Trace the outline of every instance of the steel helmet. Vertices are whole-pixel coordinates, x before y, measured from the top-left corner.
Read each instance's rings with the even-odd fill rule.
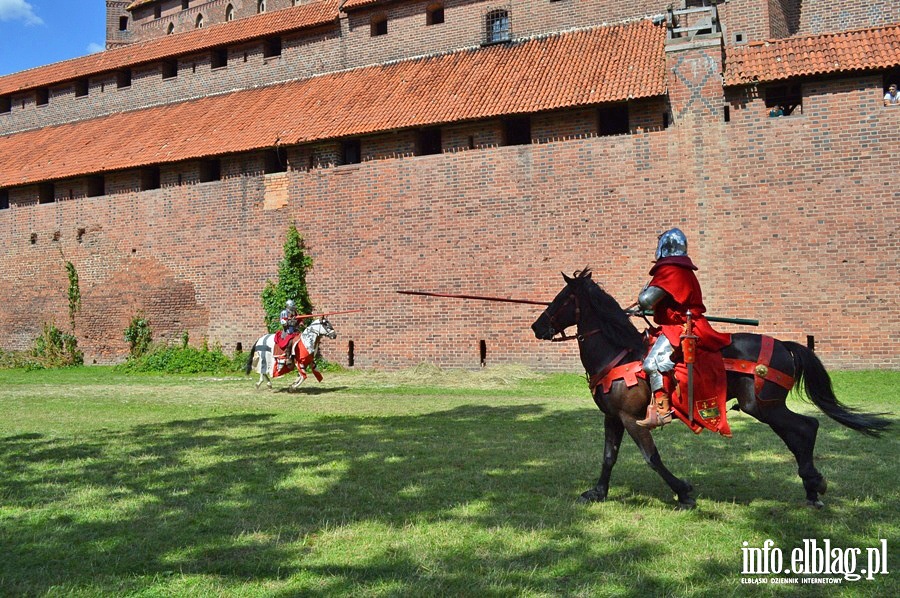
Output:
[[[659,235],[658,246],[656,252],[656,259],[658,260],[662,258],[674,256],[687,256],[687,239],[684,233],[678,228],[673,228]]]
[[[295,309],[295,303],[292,299],[288,299],[285,304],[286,308],[290,310]]]

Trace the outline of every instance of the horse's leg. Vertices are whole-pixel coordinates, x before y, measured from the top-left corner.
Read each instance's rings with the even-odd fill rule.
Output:
[[[624,433],[624,426],[618,417],[607,414],[604,421],[605,434],[603,462],[600,478],[595,486],[581,494],[578,502],[597,502],[604,501],[607,497],[612,469],[617,461],[618,453]]]
[[[824,494],[827,488],[827,482],[814,465],[814,450],[819,422],[815,418],[793,412],[782,402],[769,407],[760,408],[755,401],[745,407],[740,407],[750,415],[770,426],[794,455],[798,465],[798,474],[801,478],[806,492],[807,504],[816,508],[824,506],[819,497],[820,493]]]
[[[636,424],[636,419],[633,415],[625,413],[622,417],[625,428],[638,446],[646,462],[666,483],[677,495],[679,509],[693,509],[696,505],[696,501],[691,495],[693,488],[690,483],[675,476],[664,465],[649,430]]]
[[[290,389],[295,389],[301,385],[306,379],[305,367],[297,363],[297,369],[298,377],[296,381],[290,385]]]
[[[737,396],[741,410],[769,426],[782,440],[795,457],[806,494],[808,506],[820,508],[824,505],[817,496],[827,490],[826,480],[814,466],[814,450],[819,422],[815,418],[793,412],[785,404],[788,392],[767,381],[760,391],[762,402],[757,398],[754,380],[751,376],[729,373],[729,396]],[[741,334],[733,336],[738,340],[730,349],[739,358],[755,358],[760,342],[758,335]],[[771,364],[781,371],[793,372],[793,358],[780,342],[776,342]]]

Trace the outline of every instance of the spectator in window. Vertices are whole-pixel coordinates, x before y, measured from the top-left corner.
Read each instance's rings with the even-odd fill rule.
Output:
[[[900,93],[898,90],[897,84],[891,84],[889,87],[887,92],[884,97],[884,106],[900,106]]]
[[[769,113],[769,117],[780,117],[784,116],[784,112],[783,107],[779,105],[774,105]]]

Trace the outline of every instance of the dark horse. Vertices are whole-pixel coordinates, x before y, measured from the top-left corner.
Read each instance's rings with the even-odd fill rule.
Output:
[[[590,270],[585,269],[571,278],[563,275],[566,285],[531,327],[538,339],[549,340],[571,326],[576,325],[581,360],[589,377],[607,370],[611,364],[642,361],[645,351],[643,337],[617,302],[592,280]],[[638,379],[638,384],[628,389],[622,380],[614,381],[605,394],[599,385],[592,398],[605,416],[605,442],[602,472],[596,485],[581,495],[581,501],[604,501],[607,496],[611,471],[616,461],[623,434],[626,429],[640,449],[645,460],[665,481],[676,494],[680,508],[692,508],[695,504],[690,483],[673,475],[664,465],[649,430],[635,424],[645,416],[650,397],[649,387],[644,379]],[[809,506],[822,507],[818,494],[826,492],[826,480],[813,465],[813,454],[818,426],[816,418],[792,412],[786,405],[787,390],[768,381],[756,396],[753,375],[728,371],[727,376],[728,397],[737,398],[740,410],[769,425],[795,456]],[[794,388],[804,388],[808,398],[827,415],[842,425],[868,435],[877,436],[891,424],[877,414],[866,414],[854,411],[841,404],[834,395],[830,378],[819,358],[809,349],[797,343],[775,340],[770,366],[795,378]],[[755,361],[760,352],[761,335],[738,333],[732,335],[733,343],[722,350],[724,357]]]

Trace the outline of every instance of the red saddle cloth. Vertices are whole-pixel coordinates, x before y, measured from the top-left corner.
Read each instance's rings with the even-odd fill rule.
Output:
[[[299,333],[286,334],[281,329],[275,333],[274,341],[277,347],[283,350],[287,349],[288,346],[291,341],[298,336]]]
[[[293,349],[294,354],[292,363],[286,360],[286,352],[290,342],[300,334],[287,335],[284,346],[279,344],[279,336],[282,331],[278,331],[275,337],[276,350],[274,352],[275,362],[272,375],[274,377],[278,377],[292,371],[300,364],[304,369],[312,366],[312,370],[314,375],[318,381],[322,381],[322,374],[314,367],[314,357],[306,348],[302,342],[296,342]],[[301,368],[301,376],[305,379],[306,375]]]
[[[690,422],[688,417],[687,366],[682,361],[676,364],[674,382],[671,376],[664,376],[666,391],[671,395],[674,414],[699,435],[703,428],[730,438],[732,434],[726,418],[727,382],[725,365],[720,352],[704,351],[697,349],[694,366],[694,422]]]

